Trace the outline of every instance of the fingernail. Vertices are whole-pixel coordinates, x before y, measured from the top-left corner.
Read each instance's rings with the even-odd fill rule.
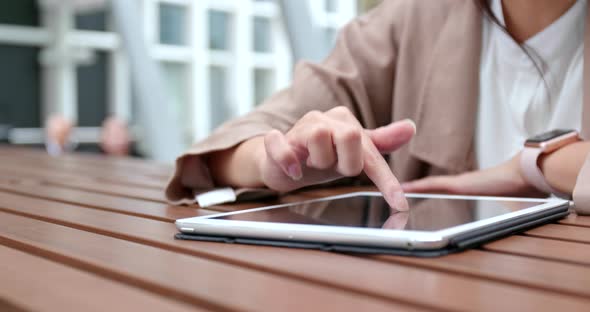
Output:
[[[412,126],[414,130],[414,135],[417,131],[417,127],[416,124],[413,120],[408,118],[409,119],[404,119],[403,121],[408,123]]]
[[[395,191],[393,195],[393,199],[395,203],[396,207],[393,207],[399,211],[408,211],[409,209],[409,207],[403,191]]]
[[[288,167],[288,175],[294,180],[300,180],[302,177],[302,173],[300,168],[297,164],[293,164]]]

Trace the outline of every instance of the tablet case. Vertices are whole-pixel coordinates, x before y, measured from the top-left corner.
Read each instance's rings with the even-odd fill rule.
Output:
[[[446,248],[434,250],[424,250],[358,246],[350,245],[331,244],[307,242],[273,240],[241,237],[213,236],[196,234],[178,233],[174,236],[177,239],[191,240],[226,243],[232,243],[308,249],[313,249],[336,252],[349,253],[376,254],[385,254],[405,256],[428,257],[436,257],[445,255],[476,247],[484,243],[507,236],[525,231],[531,228],[563,218],[569,214],[567,208],[556,211],[545,212],[540,215],[528,216],[526,221],[519,219],[512,220],[499,225],[461,235],[452,239]]]

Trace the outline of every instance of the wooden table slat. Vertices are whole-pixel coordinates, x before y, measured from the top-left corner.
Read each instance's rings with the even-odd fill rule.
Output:
[[[527,236],[512,236],[485,245],[484,248],[488,250],[506,253],[523,256],[538,257],[538,258],[569,263],[573,263],[586,266],[590,265],[590,245],[559,240],[546,239]]]
[[[577,226],[590,227],[590,216],[582,216],[575,214],[572,213],[565,218],[559,221],[560,224]]]
[[[86,180],[90,178],[99,181],[116,185],[132,185],[160,190],[164,190],[166,184],[165,182],[157,181],[135,177],[131,175],[125,177],[121,176],[115,177],[107,174],[91,175],[80,173],[72,171],[60,170],[33,165],[16,167],[11,164],[0,162],[0,171],[20,175],[25,175],[30,177],[53,176],[65,180],[80,180],[81,178]]]
[[[215,212],[207,209],[196,209],[183,206],[175,206],[166,204],[102,194],[48,185],[21,185],[4,183],[0,181],[0,190],[37,198],[43,198],[100,209],[107,210],[117,213],[133,215],[165,221],[173,221],[180,218],[185,218],[214,213]]]
[[[528,257],[478,250],[470,250],[464,252],[443,257],[435,258],[416,258],[389,256],[383,255],[375,258],[385,261],[420,266],[437,270],[500,281],[531,287],[572,294],[583,297],[590,298],[590,268],[576,265]],[[555,283],[556,279],[563,283]]]
[[[158,171],[153,171],[158,168],[146,165],[141,168],[122,164],[117,162],[116,158],[111,158],[105,157],[105,161],[87,161],[83,158],[73,155],[65,155],[49,158],[43,155],[32,155],[25,153],[10,153],[8,154],[0,152],[0,159],[9,159],[16,164],[31,164],[39,166],[43,166],[49,168],[59,168],[65,170],[76,170],[80,172],[99,172],[100,170],[107,171],[115,171],[112,173],[128,173],[135,172],[135,176],[158,180],[167,179],[173,172],[172,170]]]
[[[85,153],[81,153],[67,154],[55,157],[49,157],[44,149],[21,148],[15,147],[7,148],[3,146],[0,150],[0,155],[44,161],[61,162],[65,161],[70,162],[75,162],[87,166],[95,166],[113,169],[135,170],[137,172],[153,174],[162,177],[170,176],[173,172],[174,168],[172,164],[165,164],[144,159],[125,157],[117,157]]]
[[[582,243],[590,244],[590,228],[577,226],[573,226],[557,224],[547,224],[547,225],[530,230],[526,232],[526,235],[538,237],[563,240]],[[590,245],[587,246],[590,248]]]
[[[44,159],[32,159],[22,158],[14,159],[13,157],[2,155],[0,153],[0,161],[5,162],[10,161],[13,165],[24,166],[48,170],[76,172],[81,174],[99,177],[111,177],[123,179],[129,179],[130,175],[133,171],[128,168],[121,168],[118,166],[112,166],[112,168],[80,164],[70,159],[64,159],[60,162],[43,160]],[[168,180],[169,176],[156,176],[143,174],[142,171],[136,171],[131,177],[143,180],[151,181],[160,183],[164,183]]]
[[[40,311],[44,310],[65,311],[104,311],[108,310],[165,311],[202,311],[202,309],[179,302],[133,287],[110,280],[10,248],[0,246],[0,279],[2,283],[0,290],[0,310],[5,311],[1,301],[7,301],[25,311]],[[126,300],[113,301],[116,297]],[[72,294],[73,288],[80,293]]]
[[[69,180],[63,180],[59,181],[52,179],[47,182],[47,185],[58,186],[103,194],[110,195],[120,196],[138,199],[153,201],[161,203],[167,203],[167,200],[163,191],[154,189],[147,189],[132,185],[113,185],[106,183],[101,183],[97,181],[90,180],[83,183]]]
[[[22,173],[17,173],[13,171],[8,171],[0,169],[0,181],[20,181],[24,183],[37,182],[41,184],[46,184],[56,186],[93,192],[102,194],[119,196],[152,201],[163,203],[167,202],[163,191],[159,189],[154,189],[122,184],[118,185],[114,185],[109,183],[99,182],[93,178],[69,177],[65,179],[55,175],[45,175],[41,174],[27,175],[22,175]]]

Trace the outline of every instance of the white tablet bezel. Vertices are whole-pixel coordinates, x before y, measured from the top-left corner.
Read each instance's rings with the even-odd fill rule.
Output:
[[[381,196],[380,192],[354,192],[298,202],[282,204],[189,218],[180,219],[175,222],[178,229],[183,233],[221,236],[254,238],[261,239],[339,244],[379,247],[385,247],[426,250],[443,248],[448,245],[450,239],[462,234],[527,215],[541,212],[566,205],[570,205],[569,201],[556,198],[539,199],[535,198],[501,197],[430,194],[406,194],[407,197],[420,198],[429,198],[506,201],[541,202],[541,204],[510,213],[436,231],[390,230],[333,226],[261,222],[257,221],[221,220],[211,218],[302,204],[358,196]]]

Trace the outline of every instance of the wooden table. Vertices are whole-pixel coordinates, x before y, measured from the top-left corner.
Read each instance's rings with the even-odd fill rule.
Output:
[[[439,258],[424,259],[389,256],[348,255],[318,251],[174,240],[174,219],[250,207],[258,204],[227,205],[206,209],[166,205],[162,192],[172,167],[136,160],[77,155],[50,158],[41,151],[2,147],[0,153],[0,311],[55,310],[144,311],[248,310],[253,311],[298,311],[327,310],[350,311],[435,310],[488,311],[590,311],[590,218],[570,215],[567,219],[488,244],[478,249]],[[300,192],[278,200],[287,201],[337,193],[341,189]]]

